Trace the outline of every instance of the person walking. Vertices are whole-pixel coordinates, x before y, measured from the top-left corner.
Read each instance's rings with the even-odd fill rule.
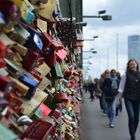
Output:
[[[94,96],[96,88],[95,83],[93,80],[90,80],[88,84],[88,90],[90,94],[90,98],[92,102],[93,101],[95,97]]]
[[[123,100],[122,95],[117,102],[116,115],[117,116],[119,115],[119,111],[121,114],[123,107]],[[116,72],[118,73],[116,75],[120,83],[121,77],[121,76],[120,72]]]
[[[127,64],[127,68],[126,71],[122,77],[120,83],[118,91],[120,93],[119,96],[122,94],[124,98],[124,101],[126,109],[128,116],[128,122],[129,132],[131,139],[132,140],[136,140],[135,136],[137,129],[139,121],[140,102],[140,77],[139,66],[138,62],[134,59],[130,59]]]
[[[119,81],[116,75],[116,70],[114,69],[113,68],[110,72],[110,77],[105,79],[103,83],[102,90],[104,91],[107,105],[107,113],[109,121],[109,125],[111,128],[115,128],[114,127],[116,116],[116,112],[117,98],[119,83]]]
[[[99,82],[99,86],[101,91],[101,96],[99,102],[100,100],[100,107],[103,111],[103,115],[106,116],[107,110],[107,106],[105,98],[106,98],[105,95],[104,91],[102,89],[103,83],[105,79],[110,77],[110,73],[109,70],[105,70],[103,74],[102,74]]]

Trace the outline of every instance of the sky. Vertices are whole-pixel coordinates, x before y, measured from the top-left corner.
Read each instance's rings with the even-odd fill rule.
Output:
[[[100,77],[101,73],[105,71],[103,70],[110,69],[108,70],[114,69],[118,70],[122,74],[125,72],[126,66],[128,59],[127,50],[128,40],[128,36],[131,35],[140,35],[140,0],[87,0],[83,0],[83,15],[98,15],[98,11],[102,10],[106,10],[105,14],[110,15],[112,15],[112,20],[110,21],[104,21],[100,18],[85,18],[82,20],[87,22],[87,26],[83,28],[84,39],[90,39],[94,36],[98,36],[99,37],[93,40],[95,41],[84,41],[83,54],[83,59],[84,77],[86,78],[90,76],[93,78]],[[98,52],[95,54],[84,52],[89,50],[92,48]],[[117,57],[117,53],[116,51],[118,47],[118,60]],[[88,61],[89,61],[93,64],[88,65]],[[92,58],[88,59],[86,59],[90,56],[92,56]],[[117,64],[117,60],[118,62],[118,67]]]

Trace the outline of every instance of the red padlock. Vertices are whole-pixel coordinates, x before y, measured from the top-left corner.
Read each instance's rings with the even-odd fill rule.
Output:
[[[4,57],[4,56],[6,52],[6,48],[4,44],[0,41],[0,58]]]
[[[17,5],[12,2],[13,1],[5,0],[0,0],[0,8],[3,13],[4,13],[5,17],[13,21],[17,20],[16,21],[20,18],[20,10]]]
[[[54,124],[52,124],[48,122],[39,120],[40,121],[34,121],[28,128],[21,136],[20,138],[23,140],[25,138],[35,140],[47,140],[49,136],[49,135],[53,129],[54,128]]]
[[[16,83],[10,80],[8,77],[0,76],[0,91],[4,92],[5,93],[9,93],[13,91],[14,91],[15,87],[16,87]]]
[[[55,99],[56,103],[59,103],[68,102],[68,98],[66,93],[64,92],[59,91],[55,93]]]
[[[0,58],[0,68],[7,66],[6,65],[5,61],[3,60],[5,59]]]
[[[40,56],[40,54],[33,50],[29,49],[23,60],[23,68],[24,68],[29,71],[30,71],[34,68],[44,63],[44,57]]]
[[[33,70],[32,69],[31,73],[38,81],[42,81],[42,78],[41,73],[37,72],[39,71]]]

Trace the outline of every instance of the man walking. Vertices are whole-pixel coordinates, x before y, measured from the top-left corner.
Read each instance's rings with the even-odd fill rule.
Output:
[[[116,70],[114,69],[113,68],[110,72],[110,77],[105,79],[103,83],[102,90],[104,91],[106,98],[107,107],[107,111],[109,122],[109,126],[112,128],[114,128],[115,121],[116,115],[116,110],[117,98],[119,83],[119,81],[116,75]]]

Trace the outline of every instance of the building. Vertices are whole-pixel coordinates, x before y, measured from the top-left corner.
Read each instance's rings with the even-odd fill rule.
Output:
[[[128,36],[128,60],[132,58],[135,58],[139,63],[140,65],[140,35],[130,35],[132,36]]]

